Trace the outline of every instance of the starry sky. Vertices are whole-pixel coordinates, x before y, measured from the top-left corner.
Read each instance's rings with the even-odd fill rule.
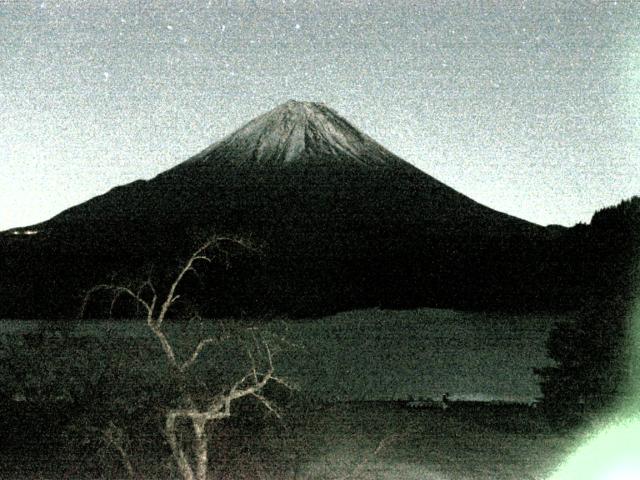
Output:
[[[256,1],[234,2],[199,1],[33,2],[0,0],[0,230],[39,222],[115,186],[141,178],[150,178],[196,153],[249,120],[289,99],[322,101],[402,158],[483,204],[541,224],[588,222],[594,210],[640,193],[640,2],[633,1],[439,2],[397,1]]]

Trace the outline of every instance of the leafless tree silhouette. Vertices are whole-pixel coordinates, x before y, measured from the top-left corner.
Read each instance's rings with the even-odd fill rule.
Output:
[[[239,356],[245,354],[250,361],[245,375],[219,391],[195,397],[191,392],[189,382],[193,382],[187,374],[198,361],[205,350],[221,344],[222,338],[208,337],[200,339],[193,350],[180,360],[174,343],[163,327],[168,314],[180,296],[177,292],[185,277],[190,274],[196,274],[197,265],[216,261],[229,262],[229,252],[224,246],[232,244],[248,250],[255,249],[252,244],[240,238],[216,236],[209,239],[199,247],[181,267],[168,288],[166,295],[159,294],[151,278],[139,283],[136,288],[113,284],[102,284],[94,286],[85,295],[82,309],[83,313],[91,297],[102,290],[111,293],[111,310],[120,297],[130,297],[145,315],[147,326],[159,342],[170,370],[178,382],[181,392],[180,407],[166,409],[164,432],[179,472],[184,480],[206,480],[209,461],[209,450],[207,424],[231,417],[233,404],[244,397],[253,397],[271,412],[279,416],[275,407],[262,392],[269,382],[275,382],[292,389],[288,382],[275,375],[272,350],[268,342],[259,336],[255,331],[251,332],[252,344],[246,348],[246,352],[238,352]],[[191,444],[187,445],[179,436],[177,427],[180,422],[190,423],[193,433]],[[120,452],[129,474],[132,475],[132,467],[125,454]]]

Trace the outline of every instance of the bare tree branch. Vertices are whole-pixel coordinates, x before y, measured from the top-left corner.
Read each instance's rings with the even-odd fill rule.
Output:
[[[90,299],[94,294],[100,291],[111,291],[114,295],[115,299],[112,300],[111,309],[115,301],[118,298],[123,295],[127,295],[132,298],[146,310],[149,315],[153,315],[152,309],[152,305],[146,301],[139,295],[133,292],[130,288],[117,285],[101,284],[95,286],[88,290],[84,297],[81,309],[81,316],[83,316]]]
[[[195,363],[203,349],[208,345],[213,343],[217,341],[215,338],[210,337],[200,341],[194,350],[190,358],[181,364],[180,369],[183,373]]]
[[[118,453],[130,479],[135,480],[136,477],[134,469],[129,457],[126,451],[122,436],[122,430],[111,422],[110,422],[108,427],[103,431],[103,437],[106,443],[114,447]]]
[[[122,294],[121,292],[117,292],[113,294],[111,304],[110,302],[109,315],[111,319],[113,316],[113,311],[116,303]],[[139,303],[136,303],[136,307],[139,308]]]
[[[214,257],[214,253],[206,254],[206,252],[214,246],[217,252],[223,251],[220,246],[220,242],[231,242],[241,246],[246,249],[252,250],[252,246],[247,242],[243,240],[230,237],[213,237],[208,240],[199,248],[194,252],[181,269],[171,285],[168,293],[161,307],[161,309],[155,321],[159,328],[162,324],[171,305],[180,297],[175,293],[178,287],[187,273],[195,271],[194,264],[199,261],[211,263]]]
[[[255,360],[250,350],[248,348],[247,352],[247,356],[248,355],[251,361],[253,378],[256,383],[258,382],[256,366]]]
[[[251,394],[261,403],[272,413],[278,418],[282,418],[280,414],[270,402],[262,395],[257,392],[255,392]]]
[[[179,368],[175,354],[172,346],[164,332],[151,321],[150,320],[149,326],[159,341],[167,359],[171,367],[175,370],[179,370]]]
[[[233,402],[243,397],[252,396],[269,411],[280,418],[280,414],[274,405],[261,393],[263,388],[272,380],[288,387],[290,385],[286,381],[274,376],[273,358],[269,345],[264,343],[262,349],[256,348],[265,352],[267,367],[266,372],[259,374],[255,355],[249,351],[248,353],[252,361],[250,372],[239,379],[225,392],[219,393],[211,399],[207,409],[200,409],[195,406],[171,410],[167,413],[166,436],[180,470],[185,480],[205,480],[207,470],[206,465],[208,461],[207,450],[207,440],[205,428],[208,422],[224,419],[231,416]],[[176,421],[181,418],[191,421],[195,433],[194,446],[194,452],[196,464],[195,471],[187,459],[185,452],[177,438],[176,429]],[[199,344],[202,348],[197,347],[187,364],[193,359],[197,359],[199,352],[206,345],[215,340],[209,337]]]
[[[270,379],[270,380],[275,382],[285,387],[290,390],[297,390],[299,389],[298,385],[294,383],[280,377],[274,376],[272,375]]]
[[[226,332],[221,338],[208,337],[200,340],[186,360],[179,362],[173,346],[162,326],[171,308],[180,297],[177,292],[185,276],[190,272],[197,274],[196,265],[200,263],[211,263],[216,257],[223,256],[225,265],[229,267],[230,252],[224,248],[224,243],[231,243],[248,250],[253,250],[252,244],[246,240],[230,237],[212,237],[197,249],[182,266],[174,278],[166,294],[161,300],[150,278],[139,285],[136,291],[128,287],[111,284],[98,285],[89,290],[85,296],[82,306],[82,314],[85,311],[90,297],[100,291],[110,291],[113,295],[110,306],[111,313],[121,296],[129,296],[136,302],[136,306],[144,309],[148,326],[159,342],[169,365],[179,381],[182,394],[182,407],[168,410],[165,415],[164,433],[183,480],[206,480],[208,468],[208,453],[206,427],[209,422],[231,417],[232,403],[240,398],[252,396],[274,414],[279,417],[276,407],[261,393],[270,380],[291,388],[287,382],[274,376],[273,355],[267,342],[259,343],[254,330],[251,331],[254,352],[251,348],[246,351],[251,363],[249,372],[237,381],[229,388],[209,399],[204,409],[194,401],[185,374],[198,360],[206,347],[230,337]],[[193,466],[178,435],[177,425],[180,420],[190,421],[195,435],[192,439],[191,447]],[[261,372],[258,365],[262,357],[267,357],[262,360],[266,365],[265,372]],[[194,318],[201,319],[197,313]],[[155,307],[160,303],[159,310]]]

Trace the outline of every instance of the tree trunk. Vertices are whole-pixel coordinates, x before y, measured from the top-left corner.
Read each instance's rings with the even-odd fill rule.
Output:
[[[173,413],[168,413],[166,419],[166,432],[167,438],[180,473],[183,479],[184,480],[195,480],[192,468],[187,459],[183,449],[178,442],[175,427],[176,417]]]
[[[206,480],[208,471],[208,450],[206,430],[206,423],[205,419],[195,418],[193,420],[193,426],[195,434],[195,442],[196,472],[196,480]]]

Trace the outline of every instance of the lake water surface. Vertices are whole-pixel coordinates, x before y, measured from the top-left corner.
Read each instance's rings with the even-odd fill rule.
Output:
[[[544,346],[553,322],[562,318],[545,315],[516,315],[456,312],[445,310],[421,309],[408,311],[365,310],[343,313],[319,319],[273,324],[269,327],[299,347],[290,349],[277,358],[276,367],[280,375],[294,379],[305,393],[321,399],[346,400],[380,400],[416,398],[438,398],[447,391],[452,399],[517,401],[530,402],[540,396],[537,380],[531,369],[551,364]],[[79,335],[96,335],[114,337],[148,335],[144,321],[82,321],[71,324],[72,333]],[[42,327],[43,322],[5,320],[0,322],[0,334],[11,334]],[[184,334],[185,324],[171,326]]]

